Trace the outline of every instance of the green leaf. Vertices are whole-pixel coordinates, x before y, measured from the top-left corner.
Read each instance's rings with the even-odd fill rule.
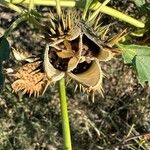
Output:
[[[136,0],[134,1],[137,6],[139,7],[143,6],[146,2],[145,0]]]
[[[85,5],[82,16],[82,19],[85,20],[86,18],[87,13],[90,6],[93,1],[94,0],[86,0],[85,3]]]
[[[4,83],[5,78],[3,73],[2,72],[2,61],[0,61],[0,93],[2,91]]]
[[[2,71],[2,65],[3,61],[9,58],[10,51],[10,47],[8,42],[6,38],[4,36],[0,38],[0,92],[2,89],[4,84],[5,78],[5,77]]]
[[[146,21],[149,17],[150,13],[150,3],[146,0],[135,0],[135,3],[139,9],[139,10],[141,14],[142,15],[147,16],[146,19],[147,17]]]
[[[35,16],[37,18],[42,18],[42,15],[38,12],[37,11],[32,9],[31,12],[30,10],[31,15]]]
[[[146,46],[139,46],[139,49],[137,49],[137,54],[135,58],[135,62],[136,68],[138,75],[139,82],[143,85],[145,81],[146,81],[150,82],[150,47]]]
[[[3,61],[9,58],[10,51],[10,47],[8,42],[6,38],[4,36],[0,38],[0,61]]]
[[[137,73],[139,82],[143,85],[145,81],[146,81],[150,82],[150,47],[146,46],[134,45],[128,45],[118,44],[117,46],[121,49],[123,58],[124,58],[124,63],[131,64],[134,66],[135,66]]]
[[[0,74],[0,93],[2,90],[4,85],[5,77],[3,73],[1,71]]]
[[[136,54],[136,50],[137,50],[139,46],[137,45],[129,45],[117,44],[117,45],[120,49],[122,51],[122,55],[124,60],[124,63],[129,64],[131,64],[133,59],[134,58]]]

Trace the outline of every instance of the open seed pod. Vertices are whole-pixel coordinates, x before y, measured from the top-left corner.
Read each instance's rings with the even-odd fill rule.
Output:
[[[49,45],[46,45],[45,51],[44,54],[44,63],[43,61],[44,68],[46,75],[50,82],[55,82],[59,80],[63,77],[64,77],[65,73],[61,71],[57,70],[59,69],[54,68],[54,66],[50,63],[49,58],[49,53],[48,53],[50,49]]]
[[[78,71],[77,69],[67,73],[69,77],[70,76],[73,80],[75,80],[80,83],[82,84],[89,89],[89,91],[93,90],[94,91],[98,90],[98,91],[102,92],[102,81],[103,75],[99,62],[96,60],[95,60],[90,64],[91,65],[87,67],[85,71],[81,70],[80,65],[82,66],[82,64],[78,64]]]
[[[112,52],[108,49],[107,48],[103,48],[103,46],[106,46],[103,41],[100,41],[96,35],[90,30],[85,26],[83,21],[79,21],[77,26],[73,26],[67,33],[65,30],[64,34],[65,35],[61,34],[60,39],[58,35],[59,40],[54,41],[56,42],[51,42],[49,48],[46,48],[44,56],[44,68],[47,76],[52,82],[61,79],[67,72],[67,75],[81,84],[82,84],[90,91],[98,91],[102,94],[102,82],[103,74],[100,66],[99,61],[106,61],[110,60],[113,56]],[[60,28],[62,32],[61,33],[63,32],[63,28],[72,26],[69,23],[68,25],[64,23],[62,28]],[[68,21],[70,19],[65,19]],[[65,22],[63,18],[62,20],[64,21]],[[60,31],[59,34],[60,36]]]
[[[114,56],[114,52],[113,54],[111,50],[107,48],[103,48],[103,49],[99,51],[98,55],[95,57],[100,61],[107,61],[111,60]]]
[[[100,17],[97,19],[90,22],[83,21],[81,17],[81,13],[76,13],[78,11],[68,10],[66,11],[62,11],[62,15],[50,12],[48,20],[41,26],[42,30],[41,31],[46,42],[46,46],[45,51],[41,50],[36,57],[38,58],[36,61],[30,62],[23,66],[18,71],[14,76],[16,79],[12,85],[15,92],[22,91],[25,93],[33,94],[36,96],[43,94],[49,85],[50,84],[54,83],[62,78],[67,75],[72,79],[83,85],[88,91],[99,91],[102,95],[102,80],[104,76],[99,63],[102,61],[108,61],[112,59],[114,55],[111,48],[116,41],[121,38],[122,34],[119,34],[111,40],[105,39],[103,35],[106,35],[109,30],[109,25],[102,27],[99,22]],[[37,60],[41,60],[39,65]],[[26,60],[29,57],[25,57]],[[36,69],[39,67],[41,69]],[[21,74],[27,74],[25,75]]]

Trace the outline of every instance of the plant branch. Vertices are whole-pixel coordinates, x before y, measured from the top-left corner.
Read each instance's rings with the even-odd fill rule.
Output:
[[[34,0],[34,5],[39,5],[52,6],[56,6],[56,0]],[[74,0],[61,0],[60,3],[61,6],[74,7],[76,3]],[[29,4],[29,0],[7,0],[5,1],[10,2],[14,4]]]
[[[112,8],[107,6],[103,6],[100,11],[103,13],[104,13],[117,18],[130,24],[136,27],[143,28],[144,28],[145,24],[144,23],[133,18],[118,11]],[[60,3],[61,6],[72,7],[78,6],[80,7],[84,7],[84,4],[83,4],[81,2],[76,2],[75,0],[61,0]],[[54,0],[34,0],[34,4],[37,5],[43,5],[52,6],[56,6],[56,1]],[[7,0],[5,1],[13,3],[15,4],[19,4],[17,3],[22,4],[20,3],[25,4],[29,4],[29,0]],[[103,4],[99,2],[95,2],[91,7],[91,9],[95,10],[99,8]],[[77,6],[77,4],[78,3],[79,3],[81,3],[80,6],[79,4]]]
[[[56,7],[57,13],[59,17],[60,20],[61,17],[61,11],[60,0],[56,0]]]
[[[66,94],[65,87],[66,89],[65,84],[65,80],[63,77],[59,82],[59,92],[60,98],[61,112],[61,116],[62,124],[63,132],[64,146],[64,150],[72,150],[71,143],[70,129],[68,116],[67,105]]]
[[[90,17],[89,19],[88,17],[88,21],[90,21],[94,18],[96,17],[94,16],[97,16],[104,6],[108,5],[106,4],[110,2],[110,0],[105,0],[94,12]]]
[[[22,9],[15,5],[11,3],[4,0],[0,0],[0,4],[2,4],[2,5],[7,7],[21,14],[23,11]]]
[[[31,11],[34,7],[34,0],[30,0],[28,10]]]
[[[117,18],[123,21],[135,26],[135,27],[144,28],[145,26],[145,24],[144,23],[133,18],[121,12],[120,12],[117,10],[107,6],[104,6],[101,8],[101,12]],[[92,5],[91,8],[91,9],[95,10],[99,8],[102,4],[98,2],[97,3]]]
[[[24,21],[27,20],[26,16],[24,14],[23,16],[15,20],[5,32],[4,35],[6,38],[10,33],[10,31],[11,33],[13,29],[14,30],[18,25],[19,24]]]

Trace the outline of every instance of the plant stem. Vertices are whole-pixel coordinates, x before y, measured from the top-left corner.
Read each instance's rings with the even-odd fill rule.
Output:
[[[30,12],[33,8],[34,10],[34,0],[30,0],[28,9]]]
[[[59,91],[60,97],[61,113],[62,124],[63,132],[64,146],[64,150],[72,150],[71,142],[70,129],[68,115],[67,107],[66,92],[65,87],[66,89],[65,84],[65,80],[63,77],[59,82]]]
[[[108,5],[106,4],[110,2],[110,0],[105,0],[94,12],[90,17],[89,19],[88,17],[88,21],[90,21],[94,18],[96,17],[94,16],[97,16],[104,6]]]
[[[83,12],[82,17],[83,20],[87,19],[86,18],[87,13],[90,5],[91,5],[92,1],[90,0],[86,0]]]
[[[60,20],[61,17],[61,11],[60,0],[56,0],[56,7],[57,13],[59,17]]]
[[[23,11],[22,9],[15,5],[11,3],[4,0],[0,0],[0,4],[1,4],[17,12],[21,14]]]
[[[39,5],[52,6],[56,6],[56,0],[34,0],[34,5]],[[61,0],[60,3],[61,6],[74,7],[76,3],[74,0]],[[29,0],[7,0],[5,1],[10,2],[16,4],[29,4]]]
[[[120,12],[117,10],[107,6],[103,6],[101,9],[101,12],[117,18],[123,21],[135,26],[135,27],[144,28],[145,26],[145,24],[143,22],[139,21],[138,20],[131,17],[121,12]],[[98,2],[92,5],[94,6],[91,6],[91,9],[95,10],[99,8],[102,4]]]
[[[118,11],[117,10],[107,6],[103,6],[101,9],[101,12],[117,18],[132,25],[136,27],[143,28],[145,27],[145,24],[144,23],[133,18]],[[80,2],[76,2],[75,0],[61,0],[60,3],[61,6],[70,7],[74,7],[76,6],[81,7],[83,8],[85,4],[79,1]],[[52,6],[56,6],[56,1],[54,0],[34,0],[34,4],[37,5],[43,5]],[[29,4],[29,0],[6,0],[4,1],[10,2],[16,4]],[[91,8],[91,9],[95,10],[101,6],[103,4],[99,2],[94,2]],[[2,0],[0,0],[1,4],[2,2]]]
[[[14,21],[6,31],[5,31],[4,35],[7,39],[7,36],[11,33],[9,32],[13,32],[11,31],[14,30],[18,25],[19,24],[24,21],[27,20],[26,16],[24,15]]]

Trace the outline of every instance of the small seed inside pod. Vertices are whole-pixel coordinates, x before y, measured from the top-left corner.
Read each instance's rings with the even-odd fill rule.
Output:
[[[78,64],[76,68],[72,71],[72,73],[77,74],[84,72],[89,69],[92,64],[91,62],[89,63],[88,64],[85,60],[84,62]]]
[[[86,48],[83,50],[86,50],[86,54],[85,55],[90,57],[98,55],[99,51],[100,51],[100,47],[91,40],[85,35],[83,35],[83,45],[86,45],[84,47]]]
[[[57,44],[53,47],[50,47],[49,54],[50,63],[52,64],[54,68],[64,72],[67,71],[68,67],[69,60],[73,57],[81,57],[79,63],[75,69],[74,68],[73,73],[77,74],[86,71],[91,65],[92,61],[95,56],[99,54],[100,50],[100,47],[85,35],[83,33],[82,40],[83,44],[82,42],[81,56],[79,56],[79,50],[80,36],[75,39],[71,41],[65,40]]]
[[[68,64],[69,60],[69,58],[61,58],[57,55],[55,51],[50,51],[49,58],[50,58],[50,62],[53,66],[55,68],[61,71],[67,71]]]

